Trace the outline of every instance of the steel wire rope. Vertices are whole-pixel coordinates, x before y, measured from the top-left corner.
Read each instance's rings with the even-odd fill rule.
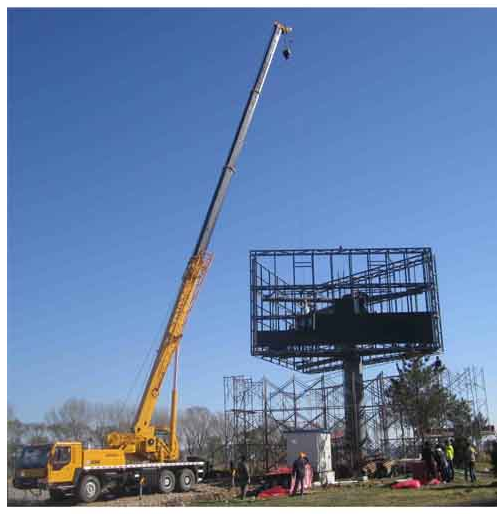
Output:
[[[170,303],[164,314],[163,321],[160,322],[159,327],[156,331],[148,350],[135,376],[119,411],[119,416],[123,413],[131,394],[137,386],[137,382],[140,375],[143,371],[147,362],[160,338],[166,324],[171,308],[171,304]],[[142,389],[144,389],[149,376],[145,374],[140,392],[137,397],[135,405],[139,404]],[[155,359],[155,353],[150,360],[151,369]]]

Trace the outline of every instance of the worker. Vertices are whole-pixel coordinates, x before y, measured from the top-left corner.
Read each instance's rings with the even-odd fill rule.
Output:
[[[425,441],[422,450],[422,459],[425,463],[427,474],[428,481],[436,477],[437,472],[435,459],[434,454],[431,447],[430,441]]]
[[[449,482],[448,473],[448,464],[445,452],[441,442],[437,442],[435,450],[435,458],[438,466],[439,476],[439,480],[445,483]]]
[[[464,469],[465,481],[468,481],[468,474],[472,483],[476,481],[475,468],[475,464],[477,452],[469,439],[466,444],[464,455]]]
[[[250,475],[248,466],[246,460],[246,456],[242,455],[239,462],[237,470],[237,474],[238,484],[241,491],[240,496],[242,500],[245,499],[247,491],[247,485],[250,484]]]
[[[307,299],[303,299],[302,306],[302,312],[303,316],[299,320],[299,328],[305,331],[309,330],[310,328],[310,319],[309,315],[311,311],[310,312],[310,307]]]
[[[445,451],[446,457],[448,464],[449,477],[449,481],[453,481],[454,479],[454,467],[453,463],[454,459],[454,452],[453,441],[452,439],[448,439],[445,444]]]
[[[236,470],[233,459],[230,462],[231,481],[231,488],[234,488],[235,486],[235,480]]]
[[[298,485],[300,485],[300,494],[303,495],[304,493],[304,480],[305,476],[306,466],[309,462],[305,453],[300,451],[298,458],[294,461],[292,471],[295,481],[293,490],[291,494],[294,495],[296,494],[298,489]]]

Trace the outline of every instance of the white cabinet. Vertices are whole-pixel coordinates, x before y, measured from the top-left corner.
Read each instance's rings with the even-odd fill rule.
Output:
[[[294,461],[298,456],[300,452],[306,453],[315,473],[324,473],[332,471],[331,446],[331,440],[329,432],[322,430],[300,430],[298,431],[290,431],[284,433],[287,441],[287,463],[290,467]]]

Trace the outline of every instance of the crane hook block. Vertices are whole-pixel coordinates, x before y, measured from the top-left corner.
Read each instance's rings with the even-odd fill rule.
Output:
[[[284,49],[282,53],[284,57],[287,60],[291,58],[292,52],[288,47]]]

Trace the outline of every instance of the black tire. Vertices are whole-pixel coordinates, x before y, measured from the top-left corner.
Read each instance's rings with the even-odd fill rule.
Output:
[[[54,502],[58,502],[64,499],[65,496],[64,495],[61,491],[57,490],[49,490],[49,492],[50,500]]]
[[[171,470],[165,469],[160,472],[159,477],[159,489],[161,493],[168,494],[172,492],[175,488],[176,483],[174,474]]]
[[[194,472],[191,469],[185,468],[178,474],[177,486],[179,491],[184,492],[190,491],[193,487],[196,481]]]
[[[79,487],[79,492],[78,496],[81,501],[87,503],[91,503],[95,501],[100,496],[101,490],[101,486],[100,482],[98,478],[92,475],[87,475],[82,478]]]

